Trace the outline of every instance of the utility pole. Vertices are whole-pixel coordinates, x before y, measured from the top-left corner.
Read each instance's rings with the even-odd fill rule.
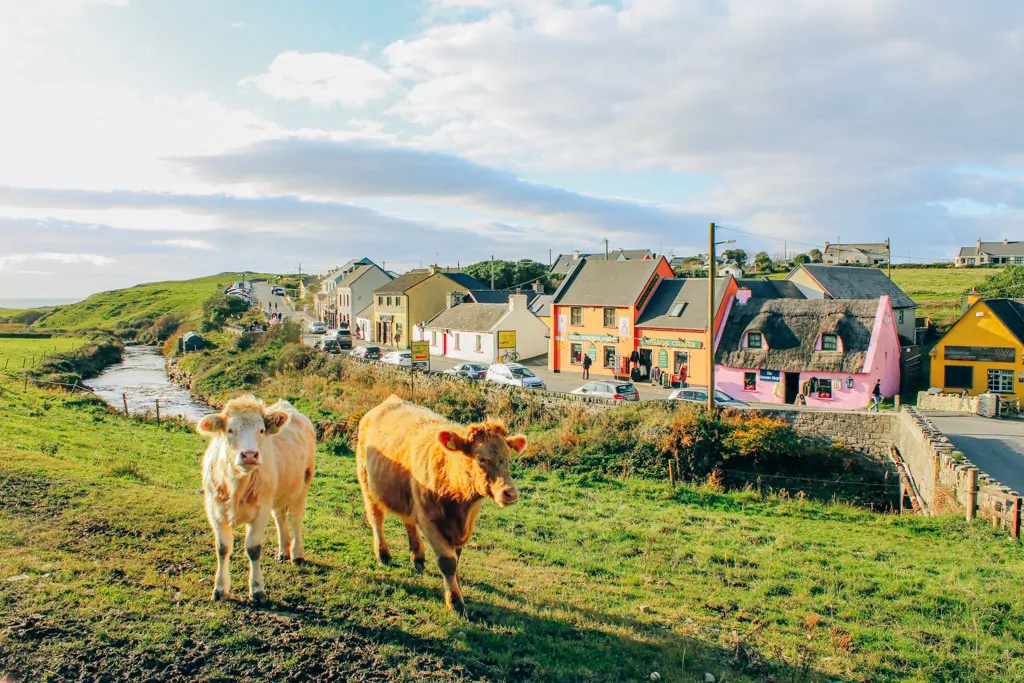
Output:
[[[788,241],[784,240],[784,251],[783,260],[784,264],[788,264]]]
[[[891,280],[891,253],[890,240],[888,237],[885,242],[885,245],[887,253],[887,274],[889,279]]]
[[[549,269],[554,266],[553,265],[552,255],[552,251],[550,248],[549,250]]]
[[[495,285],[494,262],[494,257],[492,254],[491,258],[490,273],[490,286],[493,291]]]
[[[707,381],[708,403],[708,411],[713,412],[715,407],[714,358],[715,280],[716,263],[715,252],[715,223],[711,222],[709,228],[709,252],[708,285],[709,297],[708,312],[707,351],[708,377]]]
[[[609,260],[609,241],[607,238],[604,240],[605,244],[606,262],[610,261]]]

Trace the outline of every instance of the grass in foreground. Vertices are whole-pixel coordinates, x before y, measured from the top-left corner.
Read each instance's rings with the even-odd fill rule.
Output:
[[[54,337],[46,339],[28,338],[0,338],[0,369],[20,369],[23,363],[30,368],[33,358],[37,364],[43,357],[59,353],[74,350],[89,342],[86,338],[66,337]]]
[[[575,478],[520,471],[521,503],[504,511],[488,505],[464,559],[463,580],[473,623],[458,621],[445,611],[438,572],[414,573],[406,560],[387,570],[374,565],[351,455],[319,452],[306,526],[308,567],[265,565],[268,593],[276,605],[268,610],[209,602],[215,558],[198,488],[203,440],[182,427],[142,423],[110,413],[93,398],[28,390],[4,381],[0,386],[0,499],[0,670],[17,679],[84,679],[227,680],[234,678],[400,680],[646,680],[656,670],[664,681],[702,680],[706,671],[726,680],[1016,680],[1024,678],[1024,604],[1018,599],[1024,576],[1024,551],[985,525],[944,519],[880,516],[843,506],[790,502],[744,493],[727,495],[646,481]],[[403,556],[403,531],[392,518],[387,529],[397,558]],[[244,594],[246,561],[235,551],[233,583]]]

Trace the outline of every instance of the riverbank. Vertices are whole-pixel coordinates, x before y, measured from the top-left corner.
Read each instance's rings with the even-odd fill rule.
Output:
[[[147,346],[130,346],[125,348],[123,359],[120,363],[110,366],[94,378],[85,381],[86,385],[116,410],[126,406],[129,414],[169,417],[179,417],[194,423],[211,410],[209,406],[193,398],[188,389],[174,384],[168,375],[166,362],[159,347]]]

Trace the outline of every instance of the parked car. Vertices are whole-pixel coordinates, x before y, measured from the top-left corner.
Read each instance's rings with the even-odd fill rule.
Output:
[[[463,363],[443,371],[443,374],[462,377],[473,380],[485,379],[488,370],[487,366],[476,363]]]
[[[271,295],[285,296],[285,291],[283,287],[279,286],[273,286],[271,289]]]
[[[669,399],[678,400],[689,402],[706,404],[708,400],[708,396],[706,387],[693,387],[673,391],[669,396]],[[716,404],[722,407],[744,408],[749,407],[748,403],[734,398],[719,390],[715,390],[715,397]]]
[[[494,364],[489,367],[486,374],[486,380],[495,383],[534,389],[545,389],[546,385],[544,381],[523,365],[516,363]]]
[[[324,353],[337,354],[341,354],[341,346],[337,340],[332,338],[328,338],[323,341],[322,350]]]
[[[380,360],[382,355],[380,347],[374,346],[359,346],[352,350],[351,355],[357,357],[364,358],[368,360]]]
[[[411,351],[393,351],[386,354],[380,359],[382,363],[405,367],[411,367],[412,363],[412,355]]]
[[[315,334],[324,334],[326,331],[326,326],[322,322],[316,321],[312,321],[308,327],[309,332]]]
[[[353,345],[353,338],[351,332],[346,329],[340,329],[333,332],[332,336],[338,343],[342,349],[352,349]]]
[[[632,383],[626,382],[590,382],[571,392],[578,395],[596,396],[609,399],[631,401],[639,401],[640,397],[637,389]]]

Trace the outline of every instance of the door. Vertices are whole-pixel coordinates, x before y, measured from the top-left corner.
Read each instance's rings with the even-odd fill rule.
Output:
[[[795,404],[798,395],[800,390],[799,381],[799,373],[788,373],[784,373],[785,387],[785,403],[790,404]]]

